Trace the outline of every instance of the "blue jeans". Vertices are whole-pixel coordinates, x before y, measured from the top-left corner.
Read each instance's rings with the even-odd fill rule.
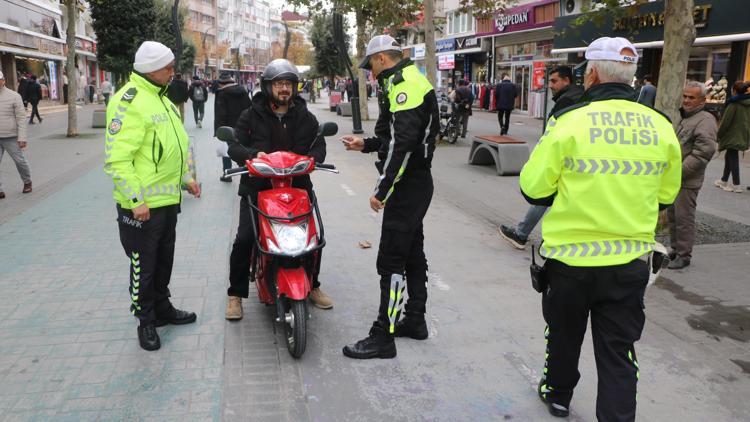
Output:
[[[528,210],[522,221],[518,225],[516,229],[516,234],[523,239],[527,239],[531,232],[541,219],[545,213],[548,207],[544,206],[536,205],[532,205]]]

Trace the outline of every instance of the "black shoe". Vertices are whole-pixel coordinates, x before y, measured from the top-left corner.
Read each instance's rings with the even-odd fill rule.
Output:
[[[569,417],[569,411],[568,407],[555,403],[550,402],[547,397],[549,390],[547,390],[544,379],[539,382],[537,390],[538,395],[542,402],[546,404],[549,412],[552,416],[559,417]]]
[[[502,237],[508,241],[513,247],[524,251],[527,239],[521,237],[516,233],[515,229],[505,225],[501,225],[500,229],[500,233]]]
[[[668,253],[668,257],[670,261],[674,261],[676,259],[677,255],[678,254],[674,251],[672,251]]]
[[[686,267],[690,265],[690,259],[688,259],[681,257],[675,257],[677,258],[673,260],[668,264],[667,268],[670,269],[681,269]]]
[[[395,324],[394,333],[394,337],[408,337],[417,340],[424,340],[428,338],[428,331],[426,323],[423,317],[421,318],[410,317],[406,316],[405,318]]]
[[[159,327],[164,326],[168,324],[177,325],[182,325],[192,323],[196,321],[197,317],[195,313],[181,310],[174,308],[170,311],[172,312],[166,315],[158,316],[156,321],[154,322],[155,326]]]
[[[343,354],[348,357],[358,359],[384,358],[384,359],[396,357],[397,353],[393,335],[388,334],[383,328],[377,326],[373,326],[370,331],[368,337],[354,344],[343,347]]]
[[[138,335],[140,346],[145,350],[150,351],[154,351],[160,349],[160,339],[157,332],[154,324],[149,324],[145,325],[138,326]]]
[[[29,121],[28,124],[32,124],[30,125],[36,124],[32,121]]]

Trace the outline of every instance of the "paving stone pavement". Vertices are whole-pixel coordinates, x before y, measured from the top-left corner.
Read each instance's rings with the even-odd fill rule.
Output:
[[[229,242],[233,225],[233,207],[228,206],[236,197],[236,184],[217,183],[219,163],[208,140],[212,129],[192,130],[199,158],[199,174],[214,183],[203,183],[204,190],[202,199],[185,198],[179,218],[175,259],[171,288],[173,305],[198,313],[197,324],[159,328],[163,348],[155,352],[143,352],[137,342],[136,323],[129,312],[127,287],[128,261],[120,246],[110,182],[99,166],[0,226],[0,285],[7,296],[0,306],[0,421],[125,420],[129,421],[220,420],[224,335],[223,313]]]

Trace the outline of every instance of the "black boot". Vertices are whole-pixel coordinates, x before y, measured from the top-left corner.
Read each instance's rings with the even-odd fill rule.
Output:
[[[549,397],[550,390],[548,389],[546,384],[544,378],[540,380],[537,390],[538,395],[542,402],[546,404],[549,412],[552,416],[559,417],[569,417],[569,411],[568,406],[564,406],[560,404],[552,402]]]
[[[357,359],[388,358],[395,358],[397,353],[393,335],[389,334],[386,330],[375,323],[371,329],[368,337],[354,344],[348,345],[343,348],[343,354],[348,357]]]
[[[165,315],[161,315],[157,316],[157,320],[155,322],[155,326],[159,327],[164,326],[168,324],[177,325],[182,325],[192,323],[196,321],[197,317],[195,313],[181,310],[175,308],[171,308]]]
[[[418,316],[407,313],[404,318],[396,323],[394,333],[395,337],[408,337],[417,340],[424,340],[428,338],[428,329],[423,314]]]
[[[160,349],[160,339],[157,332],[154,324],[148,324],[144,325],[140,325],[138,328],[138,335],[140,346],[145,350],[150,351],[154,351]]]

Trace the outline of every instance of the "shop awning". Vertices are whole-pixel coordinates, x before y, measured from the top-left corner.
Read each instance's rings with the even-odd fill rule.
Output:
[[[96,54],[86,51],[76,50],[76,54],[89,57],[96,59]]]
[[[446,52],[437,53],[436,56],[454,55],[465,54],[469,54],[480,53],[484,50],[480,47],[474,47],[476,48],[471,48],[452,51]]]
[[[742,33],[736,34],[704,37],[696,38],[693,44],[695,46],[730,43],[737,41],[743,41],[750,40],[750,33]],[[634,43],[634,46],[639,49],[652,48],[662,48],[664,44],[664,41],[653,41],[649,42]],[[586,45],[581,47],[556,49],[552,49],[552,54],[565,54],[583,52],[587,49]]]
[[[0,51],[5,52],[12,53],[24,57],[37,58],[39,59],[65,61],[63,60],[67,59],[63,56],[45,53],[37,51],[23,49],[12,47],[5,45],[0,45]]]

